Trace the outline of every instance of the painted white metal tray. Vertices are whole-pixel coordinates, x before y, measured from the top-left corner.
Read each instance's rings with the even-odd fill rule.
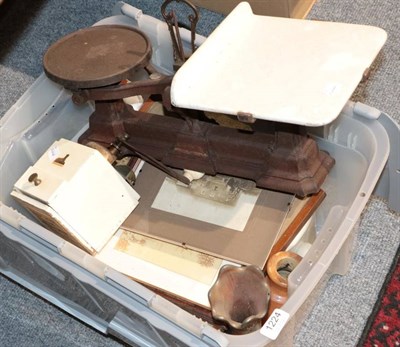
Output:
[[[370,66],[386,40],[386,32],[380,28],[361,25],[301,20],[254,15],[248,3],[241,3],[233,11],[207,39],[179,70],[172,81],[171,96],[173,104],[182,107],[235,115],[242,113],[254,118],[311,126],[327,125],[337,117],[361,80],[364,72]]]

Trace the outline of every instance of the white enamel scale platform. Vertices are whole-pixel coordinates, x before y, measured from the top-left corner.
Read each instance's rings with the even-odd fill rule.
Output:
[[[248,3],[240,3],[179,70],[174,77],[171,90],[172,104],[180,107],[236,115],[244,113],[255,118],[311,126],[318,126],[330,123],[337,117],[361,80],[364,72],[372,63],[385,42],[387,36],[385,31],[379,28],[369,26],[282,18],[254,15]]]

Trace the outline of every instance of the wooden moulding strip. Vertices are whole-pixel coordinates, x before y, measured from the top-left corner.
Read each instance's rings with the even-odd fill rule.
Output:
[[[321,189],[318,193],[311,196],[307,198],[307,201],[304,206],[301,210],[295,217],[279,239],[274,245],[271,251],[270,256],[276,253],[285,249],[291,242],[297,234],[310,218],[326,197],[326,193]]]
[[[317,0],[289,0],[289,2],[291,18],[303,19],[306,18],[316,1]]]

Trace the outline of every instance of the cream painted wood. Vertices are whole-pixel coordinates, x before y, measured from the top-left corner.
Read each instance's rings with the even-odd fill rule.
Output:
[[[303,125],[318,126],[329,123],[337,117],[362,78],[364,71],[370,66],[386,40],[386,32],[379,28],[361,25],[303,20],[254,15],[248,3],[241,2],[177,72],[172,83],[171,93],[172,103],[176,106],[235,115],[241,112],[248,113],[255,118]]]
[[[123,231],[121,230],[114,235],[101,252],[96,255],[96,258],[111,267],[124,274],[140,281],[162,289],[163,290],[202,306],[208,308],[210,307],[208,299],[208,292],[218,276],[219,269],[226,264],[234,265],[238,264],[216,258],[212,258],[215,262],[214,266],[209,268],[200,266],[196,260],[201,253],[170,244],[166,247],[167,244],[161,241],[152,240],[164,246],[154,248],[154,244],[150,244],[146,242],[140,245],[147,253],[146,257],[142,257],[140,253],[136,254],[122,251],[117,246]],[[193,255],[186,257],[182,256],[182,252],[189,252]],[[207,279],[207,281],[201,281],[200,278]],[[170,266],[165,266],[168,261]],[[152,257],[152,261],[147,260]],[[186,275],[191,272],[191,276]]]
[[[35,207],[47,212],[65,222],[70,233],[77,235],[86,241],[95,251],[99,251],[118,229],[122,223],[138,204],[139,196],[124,180],[97,150],[63,139],[54,143],[34,165],[28,169],[16,183],[14,188],[18,193],[18,198],[23,200],[25,196],[37,201]],[[35,172],[40,180],[40,184],[36,185],[29,181],[29,176]],[[55,159],[66,157],[65,165],[56,164]],[[25,199],[28,204],[31,199]]]

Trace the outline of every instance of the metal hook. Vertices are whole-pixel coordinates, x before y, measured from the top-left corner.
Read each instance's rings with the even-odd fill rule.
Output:
[[[170,34],[172,42],[174,53],[174,59],[178,67],[182,65],[185,62],[186,58],[184,51],[179,29],[177,16],[173,10],[167,12],[167,6],[174,1],[178,3],[182,3],[188,6],[194,13],[187,16],[190,23],[191,39],[191,44],[192,54],[196,49],[195,41],[196,35],[196,29],[197,23],[199,19],[199,11],[190,1],[186,0],[165,0],[161,7],[161,13],[167,24]]]

